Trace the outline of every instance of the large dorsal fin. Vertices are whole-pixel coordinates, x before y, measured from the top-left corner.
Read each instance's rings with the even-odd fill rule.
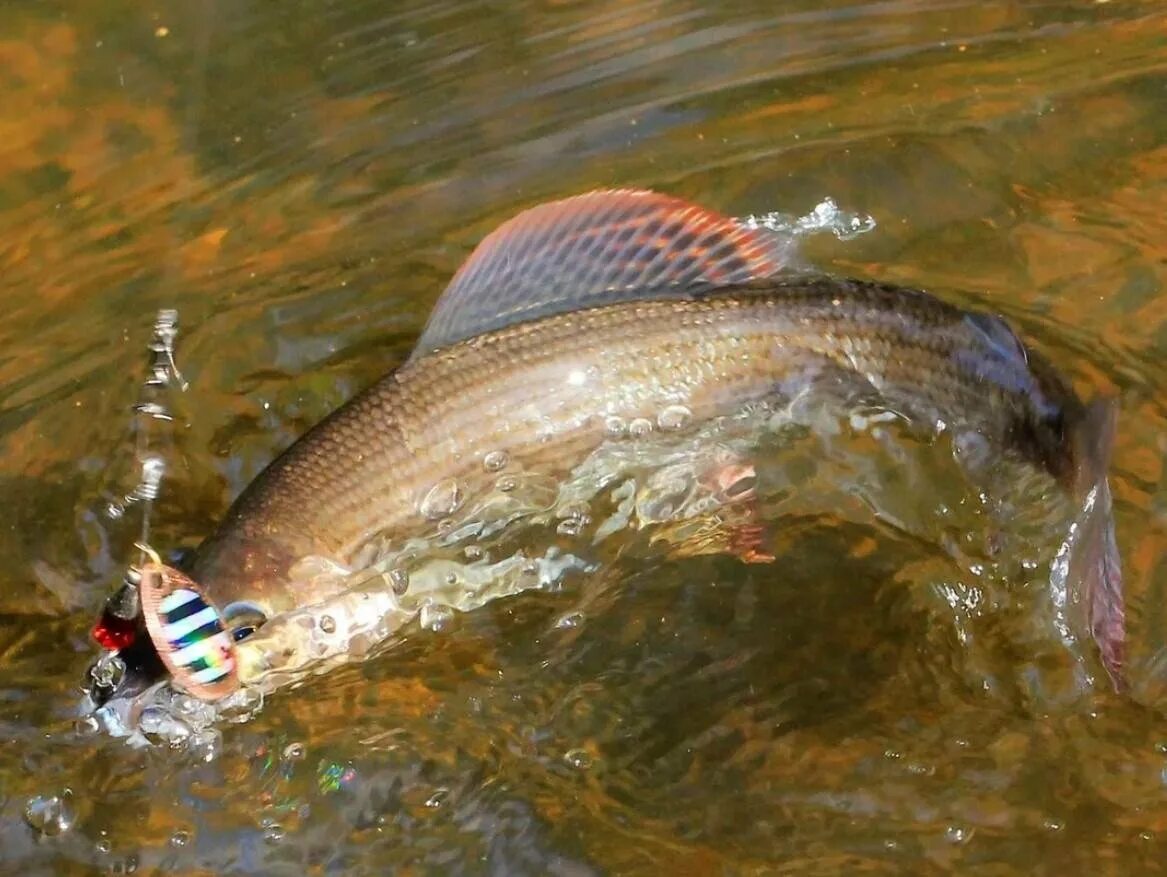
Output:
[[[770,276],[783,267],[786,240],[765,229],[747,229],[730,218],[678,198],[640,189],[598,191],[533,207],[503,224],[480,243],[437,301],[413,357],[458,341],[520,322],[600,304],[675,295],[714,285],[730,285]]]

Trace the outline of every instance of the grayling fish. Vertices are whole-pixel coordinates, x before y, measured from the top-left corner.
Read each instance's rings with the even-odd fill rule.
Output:
[[[351,578],[318,574],[321,568],[360,572],[387,541],[400,543],[429,533],[509,473],[536,473],[557,480],[604,444],[612,421],[655,423],[666,409],[690,425],[706,422],[787,391],[813,374],[819,387],[837,377],[911,422],[976,432],[996,454],[1022,461],[1050,474],[1089,513],[1079,522],[1075,581],[1105,668],[1119,685],[1124,637],[1123,601],[1106,474],[1114,408],[1104,401],[1087,404],[997,316],[965,311],[919,291],[832,277],[783,275],[783,244],[764,230],[751,230],[691,203],[649,192],[626,190],[593,193],[533,208],[505,224],[482,242],[439,300],[411,359],[311,429],[250,484],[202,546],[185,574],[154,561],[144,568],[141,592],[146,636],[122,651],[140,673],[169,672],[180,687],[207,699],[222,697],[263,670],[246,653],[249,635],[288,613],[341,593]],[[126,623],[114,605],[99,624]]]

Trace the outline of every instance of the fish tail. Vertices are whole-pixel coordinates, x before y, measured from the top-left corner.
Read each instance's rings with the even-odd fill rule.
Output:
[[[1125,689],[1124,673],[1126,629],[1121,567],[1115,532],[1111,493],[1107,476],[1117,421],[1117,403],[1112,397],[1098,397],[1088,405],[1076,438],[1077,448],[1076,495],[1081,503],[1072,534],[1067,542],[1069,566],[1068,586],[1077,590],[1075,602],[1084,610],[1086,627],[1098,648],[1102,662],[1116,690]]]

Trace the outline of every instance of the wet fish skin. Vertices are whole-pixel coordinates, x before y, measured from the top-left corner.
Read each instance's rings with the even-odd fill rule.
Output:
[[[304,593],[288,574],[298,557],[317,555],[348,565],[369,538],[386,531],[402,538],[434,527],[420,510],[428,490],[453,482],[462,496],[489,488],[497,474],[485,471],[484,455],[503,450],[514,466],[560,476],[604,439],[608,417],[654,419],[665,406],[682,405],[699,421],[813,382],[848,384],[927,429],[941,421],[952,429],[977,430],[995,452],[1027,459],[1071,489],[1083,464],[1078,433],[1087,428],[1086,408],[1056,371],[1022,345],[1000,319],[958,309],[918,290],[828,277],[797,277],[702,292],[686,300],[641,301],[591,308],[505,328],[423,356],[385,377],[303,436],[250,485],[197,555],[191,575],[219,605],[242,599],[259,602],[273,614],[325,595]]]
[[[1114,407],[1107,399],[1084,406],[1065,381],[995,316],[962,310],[922,292],[874,283],[790,273],[790,242],[678,198],[642,190],[598,191],[531,207],[486,236],[440,296],[408,362],[314,427],[253,481],[194,557],[192,582],[226,617],[240,600],[244,617],[278,616],[256,641],[279,640],[280,622],[346,586],[341,576],[312,574],[330,565],[359,570],[386,547],[435,530],[461,503],[492,491],[501,466],[558,482],[608,438],[611,419],[643,429],[664,412],[683,410],[695,424],[761,401],[783,402],[805,391],[848,405],[878,406],[895,411],[926,435],[944,427],[963,436],[978,434],[988,454],[1020,457],[1052,475],[1080,502],[1068,572],[1064,570],[1065,604],[1084,603],[1078,627],[1094,636],[1112,680],[1120,681],[1125,630],[1120,568],[1106,475]],[[276,645],[285,659],[294,659],[302,643]],[[158,580],[182,582],[181,574],[160,566]]]

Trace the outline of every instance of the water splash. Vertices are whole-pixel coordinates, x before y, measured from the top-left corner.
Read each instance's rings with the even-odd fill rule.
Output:
[[[66,833],[72,828],[76,820],[75,810],[71,802],[71,794],[67,791],[61,795],[40,795],[30,798],[24,809],[24,817],[27,824],[42,837],[56,837]]]
[[[778,212],[770,212],[759,215],[750,215],[738,220],[741,225],[749,229],[765,229],[775,232],[799,236],[829,231],[841,240],[849,240],[873,230],[876,226],[876,220],[868,214],[843,211],[832,198],[825,198],[808,214],[798,217]]]

